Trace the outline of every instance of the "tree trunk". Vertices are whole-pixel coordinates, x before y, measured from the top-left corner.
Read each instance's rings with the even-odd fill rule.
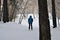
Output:
[[[50,27],[49,23],[50,25],[49,20],[48,13],[47,4],[47,0],[38,0],[39,10],[39,28],[40,32],[39,30],[40,34],[39,37],[40,35],[40,40],[51,40],[50,29]]]
[[[52,0],[52,12],[53,24],[53,28],[57,27],[56,19],[56,15],[55,6],[55,0]]]
[[[7,1],[8,0],[3,0],[3,21],[4,23],[9,21],[8,15],[9,17],[8,12]]]

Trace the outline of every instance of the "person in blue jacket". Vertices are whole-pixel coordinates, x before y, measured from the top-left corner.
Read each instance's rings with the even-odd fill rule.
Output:
[[[29,27],[29,31],[31,29],[32,31],[33,27],[32,28],[33,19],[31,15],[28,19]]]

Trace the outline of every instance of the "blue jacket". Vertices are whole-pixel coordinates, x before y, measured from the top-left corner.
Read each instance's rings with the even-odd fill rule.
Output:
[[[32,24],[33,20],[34,19],[30,16],[28,19],[28,23],[31,24]]]

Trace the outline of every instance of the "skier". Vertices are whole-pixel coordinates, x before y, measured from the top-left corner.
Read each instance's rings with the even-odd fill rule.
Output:
[[[31,15],[28,19],[29,29],[30,30],[31,29],[32,31],[33,27],[32,28],[33,19]]]

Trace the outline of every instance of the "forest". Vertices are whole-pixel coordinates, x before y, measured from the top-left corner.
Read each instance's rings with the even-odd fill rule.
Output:
[[[17,18],[18,13],[20,15],[19,20],[19,24],[21,24],[22,20],[28,17],[29,14],[33,14],[33,18],[36,18],[38,15],[39,23],[39,35],[40,33],[39,38],[41,40],[51,40],[51,34],[50,30],[51,32],[50,27],[50,23],[49,19],[50,21],[49,16],[49,12],[52,16],[53,26],[53,28],[57,28],[56,16],[58,19],[58,23],[59,25],[60,13],[60,0],[0,0],[0,21],[3,21],[3,23],[10,22],[11,21],[12,23],[12,19],[15,23],[15,18]]]

